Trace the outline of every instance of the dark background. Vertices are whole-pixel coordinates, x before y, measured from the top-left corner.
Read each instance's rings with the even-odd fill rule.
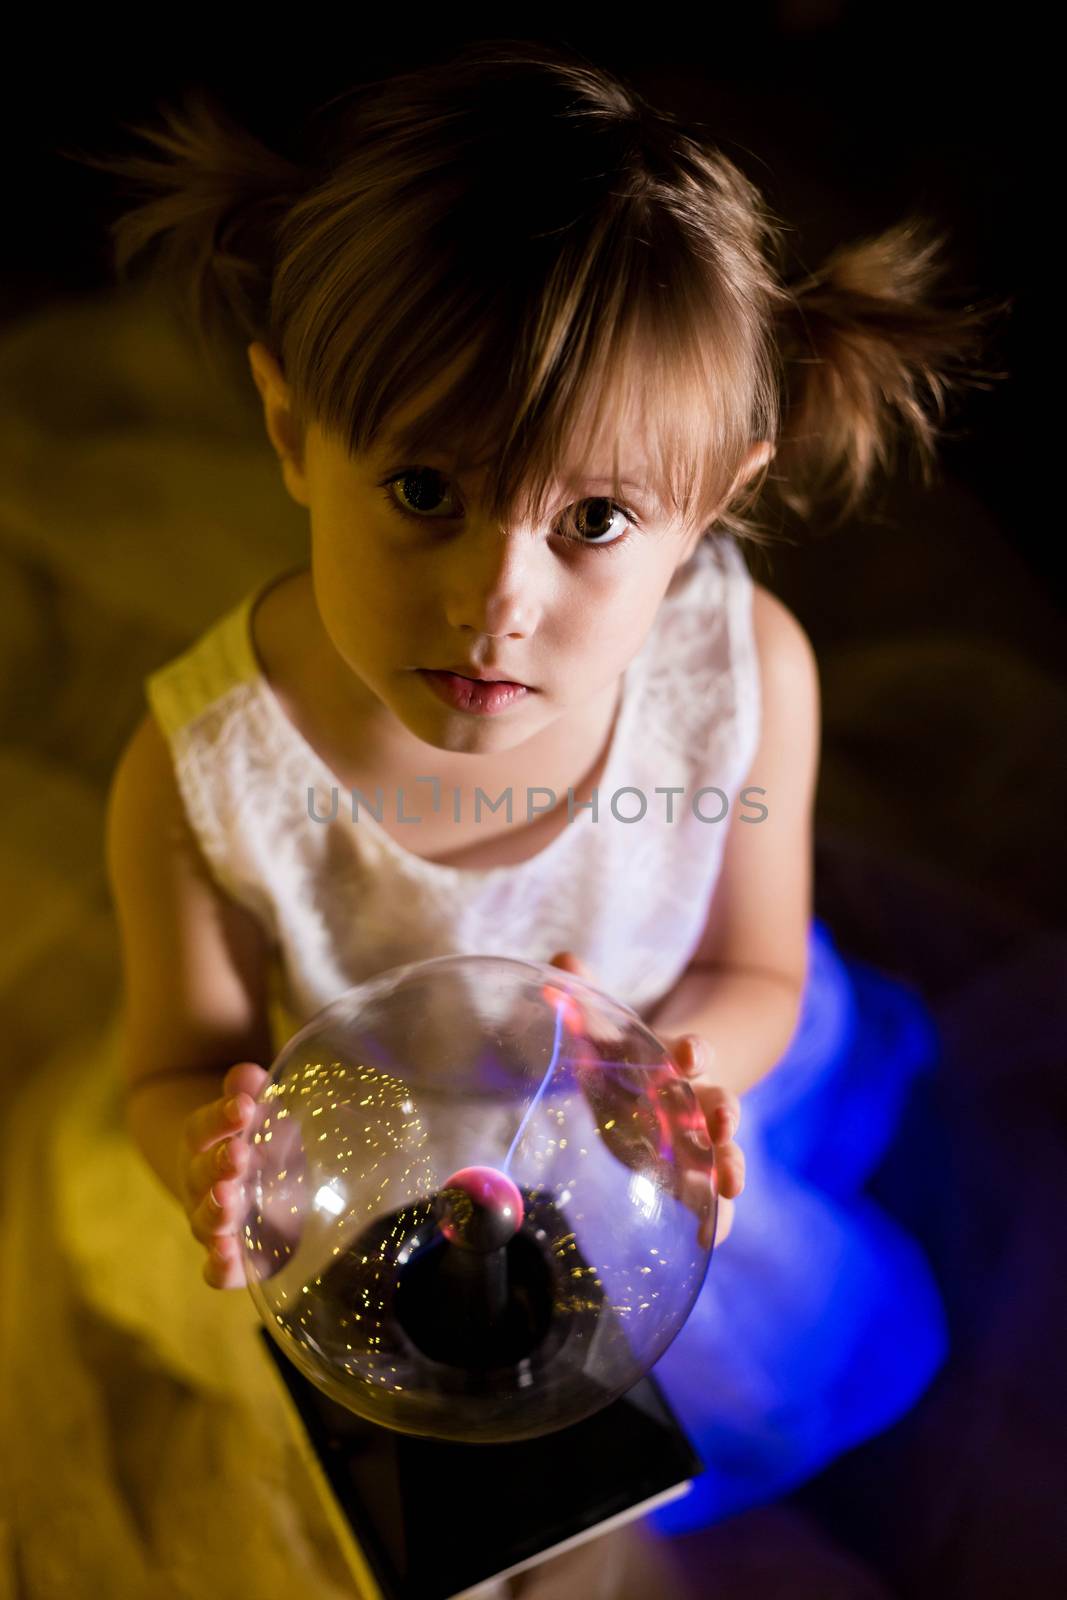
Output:
[[[813,0],[726,7],[555,18],[545,10],[465,18],[463,29],[400,12],[388,27],[362,15],[272,13],[251,39],[219,13],[154,15],[120,27],[92,18],[10,38],[3,124],[7,234],[0,260],[0,318],[9,325],[56,300],[112,285],[107,225],[116,208],[112,179],[58,156],[69,145],[101,154],[130,147],[120,125],[148,117],[189,83],[205,84],[264,138],[282,143],[307,110],[358,79],[447,53],[463,40],[503,34],[562,42],[623,73],[650,100],[703,123],[791,228],[794,273],[815,269],[832,247],[918,214],[947,231],[950,287],[962,300],[1011,302],[988,355],[1007,380],[955,398],[932,489],[902,463],[865,511],[831,533],[814,526],[775,552],[760,574],[793,607],[814,641],[823,673],[824,746],[817,819],[816,902],[844,949],[915,985],[934,1012],[945,1052],[934,1085],[916,1104],[873,1190],[925,1244],[947,1299],[955,1348],[950,1366],[918,1407],[885,1435],[849,1453],[776,1510],[733,1519],[693,1550],[693,1572],[715,1573],[721,1594],[827,1600],[999,1595],[1009,1582],[1033,1600],[1067,1586],[1061,1507],[1067,1484],[1062,1348],[1067,1322],[1058,1236],[1064,1204],[1065,1079],[1062,798],[1064,593],[1055,476],[1060,441],[1046,373],[1054,350],[1051,272],[1037,284],[1059,198],[1051,183],[1038,214],[1051,44],[1024,10],[986,20],[973,8]],[[852,1552],[861,1567],[837,1565],[829,1549]]]

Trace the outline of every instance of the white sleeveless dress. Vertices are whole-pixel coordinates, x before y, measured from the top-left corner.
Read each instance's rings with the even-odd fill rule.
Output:
[[[733,541],[706,541],[672,582],[647,638],[627,669],[596,802],[527,862],[479,870],[432,863],[397,843],[373,814],[396,795],[364,795],[354,820],[350,796],[285,715],[256,661],[249,621],[261,587],[145,682],[149,703],[168,740],[186,813],[215,878],[269,931],[272,953],[270,1019],[274,1050],[344,989],[401,963],[460,951],[547,960],[560,948],[577,950],[603,988],[645,1016],[682,976],[703,930],[727,832],[759,741],[760,711],[750,575]],[[123,1132],[116,1054],[118,1016],[104,1039],[76,1041],[35,1075],[8,1116],[3,1177],[7,1209],[0,1353],[8,1450],[0,1556],[33,1600],[98,1591],[133,1596],[284,1596],[297,1584],[320,1600],[357,1592],[284,1417],[277,1379],[260,1350],[250,1297],[208,1289],[185,1217]],[[804,1011],[788,1054],[744,1100],[747,1186],[688,1323],[654,1370],[708,1466],[691,1495],[653,1515],[662,1532],[689,1529],[774,1497],[898,1417],[924,1389],[946,1353],[941,1303],[919,1247],[859,1189],[888,1143],[912,1075],[930,1064],[933,1044],[920,1007],[901,987],[840,959],[823,925],[813,923]]]

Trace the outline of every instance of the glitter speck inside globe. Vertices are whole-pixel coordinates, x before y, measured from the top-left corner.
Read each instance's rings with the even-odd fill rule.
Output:
[[[715,1229],[716,1178],[710,1143],[694,1092],[637,1014],[579,978],[538,963],[486,956],[445,956],[393,969],[349,991],[308,1023],[280,1052],[257,1103],[244,1188],[243,1253],[249,1287],[263,1321],[282,1350],[322,1390],[360,1416],[402,1432],[478,1443],[531,1437],[566,1426],[612,1402],[654,1364],[685,1321],[704,1279]]]

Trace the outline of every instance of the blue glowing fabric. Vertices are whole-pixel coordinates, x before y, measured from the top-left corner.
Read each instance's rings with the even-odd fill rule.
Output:
[[[707,1467],[686,1496],[650,1514],[649,1521],[668,1534],[699,1528],[790,1491],[847,1449],[886,1429],[915,1403],[944,1361],[949,1343],[943,1305],[923,1249],[862,1189],[892,1141],[914,1078],[934,1067],[938,1049],[934,1026],[919,998],[902,984],[839,954],[825,925],[816,919],[811,928],[809,974],[800,1021],[788,1051],[771,1073],[743,1098],[739,1141],[746,1154],[746,1181],[729,1238],[713,1254],[705,1285],[684,1328],[653,1369]]]

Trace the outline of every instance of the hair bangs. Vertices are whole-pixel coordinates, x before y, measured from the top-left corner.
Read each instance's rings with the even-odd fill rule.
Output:
[[[463,263],[423,255],[421,281],[400,285],[374,319],[362,305],[357,327],[342,320],[290,328],[292,352],[286,367],[298,426],[312,418],[354,457],[376,452],[399,470],[421,464],[478,477],[481,509],[500,525],[538,525],[567,502],[563,494],[597,476],[602,493],[633,507],[642,525],[710,523],[727,500],[750,445],[776,428],[776,377],[770,357],[711,264],[662,235],[652,248],[647,208],[637,196],[622,208],[615,205],[581,236],[532,253],[521,279],[511,278],[507,298],[480,283],[481,318],[472,317],[471,286],[485,272],[485,250],[476,247]]]

